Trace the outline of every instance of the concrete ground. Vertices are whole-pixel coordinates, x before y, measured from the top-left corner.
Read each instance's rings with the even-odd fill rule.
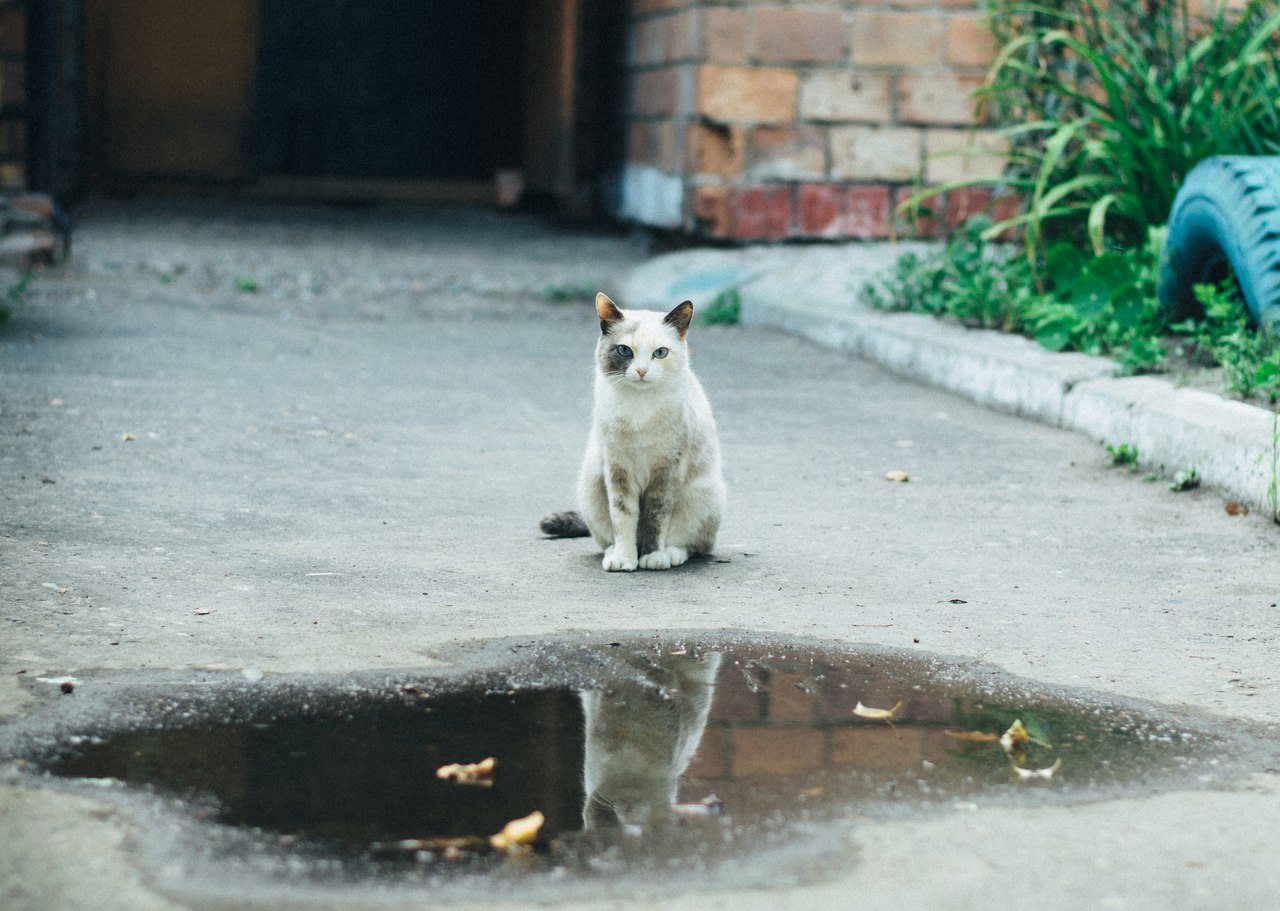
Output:
[[[1047,684],[1086,687],[1276,731],[1280,530],[1259,514],[1230,516],[1217,489],[1178,493],[1119,468],[1087,437],[990,410],[780,332],[743,327],[693,329],[696,364],[720,423],[731,500],[718,558],[668,573],[604,574],[588,540],[547,541],[536,530],[541,514],[570,506],[590,405],[591,351],[598,328],[585,290],[616,288],[647,256],[640,240],[560,231],[531,219],[476,213],[119,203],[82,209],[71,264],[38,277],[0,337],[0,718],[17,719],[54,695],[34,678],[142,669],[255,668],[269,675],[440,666],[459,643],[496,636],[552,637],[629,630],[736,629],[887,647],[983,662]],[[1073,807],[996,807],[871,823],[851,818],[849,864],[829,883],[759,892],[610,898],[609,908],[972,908],[1019,903],[1043,909],[1271,907],[1280,893],[1280,758],[1227,787]],[[0,906],[15,909],[170,909],[185,905],[152,890],[134,850],[147,833],[110,804],[27,788],[10,778],[0,785]]]

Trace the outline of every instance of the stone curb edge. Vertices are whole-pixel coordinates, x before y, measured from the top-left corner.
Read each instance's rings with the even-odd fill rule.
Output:
[[[742,324],[788,332],[832,349],[855,354],[902,376],[951,391],[984,406],[1084,434],[1102,444],[1135,446],[1143,466],[1168,474],[1193,468],[1201,481],[1252,509],[1275,516],[1276,480],[1280,467],[1280,424],[1273,412],[1201,391],[1182,388],[1155,376],[1119,377],[1112,361],[1073,353],[1051,353],[1025,338],[988,330],[971,330],[921,315],[880,313],[857,303],[856,290],[895,260],[909,245],[863,244],[846,246],[784,247],[686,251],[655,258],[632,272],[622,283],[622,307],[663,309],[689,297],[699,309],[727,290],[739,293]]]

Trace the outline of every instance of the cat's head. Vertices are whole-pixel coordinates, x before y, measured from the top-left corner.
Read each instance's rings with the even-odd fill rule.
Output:
[[[597,365],[602,374],[616,386],[640,390],[658,388],[679,378],[687,367],[689,351],[685,340],[693,314],[691,301],[684,301],[667,313],[639,310],[622,311],[603,292],[596,295],[596,308],[600,321],[602,335],[597,348]]]

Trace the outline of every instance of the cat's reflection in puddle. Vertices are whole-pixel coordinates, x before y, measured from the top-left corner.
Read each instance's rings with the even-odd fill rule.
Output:
[[[581,693],[586,722],[583,819],[587,830],[622,827],[627,832],[639,832],[670,819],[677,796],[679,780],[698,748],[708,717],[721,658],[717,652],[698,655],[668,655],[652,659],[638,658],[630,661],[635,673],[610,682],[600,689]]]

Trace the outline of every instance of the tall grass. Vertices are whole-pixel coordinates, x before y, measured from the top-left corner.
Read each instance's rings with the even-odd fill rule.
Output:
[[[1143,244],[1150,228],[1164,224],[1181,180],[1198,161],[1213,154],[1280,154],[1280,13],[1275,0],[1249,0],[1241,10],[1219,9],[1207,16],[1193,16],[1187,0],[991,0],[991,27],[1002,47],[978,96],[985,116],[999,125],[1012,144],[1008,169],[995,184],[1019,194],[1026,204],[1021,212],[990,227],[991,237],[1019,228],[1033,262],[1056,239],[1091,244],[1095,252]],[[917,202],[944,188],[934,188],[919,193]]]

